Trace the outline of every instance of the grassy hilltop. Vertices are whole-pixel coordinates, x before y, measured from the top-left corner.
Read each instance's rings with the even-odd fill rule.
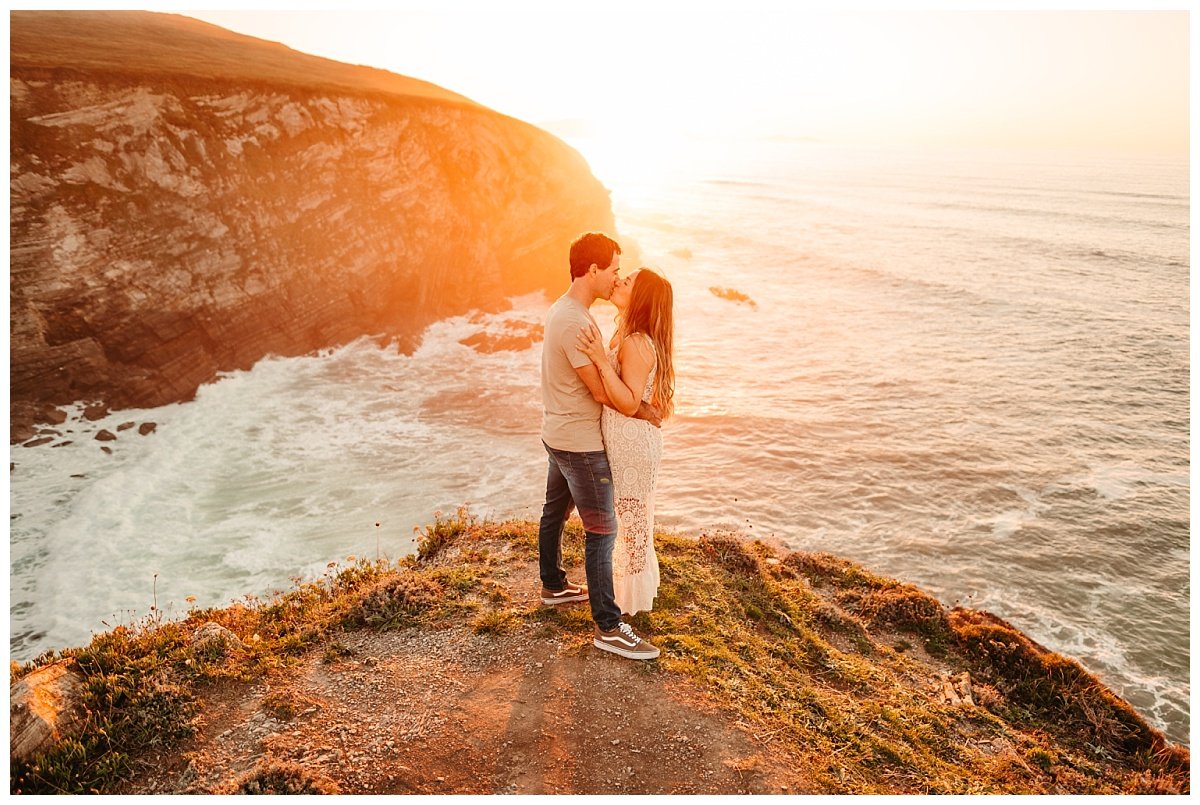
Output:
[[[727,533],[657,536],[663,583],[653,612],[632,619],[664,652],[655,662],[636,664],[592,649],[588,606],[542,607],[537,594],[536,523],[480,523],[461,512],[424,529],[418,555],[392,564],[358,560],[272,599],[192,612],[184,622],[147,623],[97,636],[90,645],[14,668],[13,679],[66,657],[86,676],[88,718],[82,732],[34,762],[13,762],[11,791],[454,793],[1184,793],[1190,791],[1190,758],[1074,661],[1047,651],[993,615],[944,606],[915,587],[875,575],[835,556],[783,551]],[[229,629],[237,639],[203,648],[190,645],[194,631],[210,621]],[[573,525],[565,542],[570,577],[582,580],[581,531]]]
[[[222,80],[253,88],[262,84],[376,93],[398,97],[423,98],[471,106],[479,106],[464,96],[425,81],[361,65],[352,65],[295,51],[282,44],[240,34],[186,16],[142,11],[11,11],[10,70],[28,71],[38,69],[65,76],[93,71],[120,72],[133,79],[175,77],[187,80]]]

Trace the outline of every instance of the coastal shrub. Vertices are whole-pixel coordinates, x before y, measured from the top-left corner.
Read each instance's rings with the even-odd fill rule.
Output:
[[[735,711],[759,742],[802,759],[812,789],[830,793],[1115,793],[1187,793],[1189,783],[1187,750],[1149,743],[1133,754],[1118,752],[1120,723],[1086,673],[984,614],[944,611],[935,600],[906,585],[873,576],[841,560],[786,559],[777,566],[761,545],[719,535],[700,540],[658,534],[656,538],[663,581],[653,610],[630,619],[664,651],[660,661],[629,666],[634,674],[690,677]],[[449,541],[455,545],[434,563],[402,562],[399,571],[359,564],[264,604],[249,600],[222,611],[194,612],[184,625],[162,624],[152,635],[120,632],[99,642],[92,681],[119,710],[140,701],[143,712],[100,734],[93,728],[31,765],[13,764],[13,792],[104,791],[138,764],[140,735],[169,722],[187,727],[187,689],[173,689],[165,680],[192,686],[197,681],[262,671],[268,661],[295,662],[281,656],[302,635],[322,635],[327,660],[349,654],[338,629],[352,625],[453,624],[496,635],[512,629],[557,642],[567,656],[589,656],[592,626],[588,605],[552,608],[535,603],[536,524],[472,525]],[[948,708],[933,699],[925,686],[931,671],[922,657],[906,658],[868,646],[867,626],[907,624],[913,632],[938,626],[940,612],[954,667],[971,670],[977,707]],[[324,780],[298,766],[269,762],[224,787],[227,793],[317,793],[331,790]],[[233,631],[246,647],[208,666],[186,665],[190,633],[209,619]],[[294,699],[273,688],[258,704],[281,719],[316,703]],[[807,578],[831,579],[817,592]],[[520,575],[500,563],[523,563]],[[899,648],[908,642],[886,635]]]
[[[397,628],[416,624],[441,603],[445,595],[445,590],[438,582],[422,574],[413,572],[403,572],[394,576],[386,578],[371,589],[351,608],[350,618],[355,622],[380,628]]]
[[[822,600],[816,600],[811,608],[814,621],[832,631],[850,636],[869,640],[864,624],[835,605]]]
[[[428,561],[434,558],[476,523],[476,518],[468,512],[465,507],[458,507],[454,516],[443,519],[442,512],[435,512],[435,519],[434,523],[420,530],[418,538],[418,556],[421,561]]]
[[[358,602],[357,589],[377,580],[385,570],[384,564],[359,561],[356,565],[286,593],[277,593],[266,603],[252,596],[223,609],[191,609],[183,621],[165,621],[154,615],[96,636],[87,647],[62,651],[61,656],[74,658],[87,681],[83,703],[90,714],[80,739],[65,740],[32,763],[13,763],[10,778],[11,790],[27,793],[81,793],[106,790],[133,771],[139,757],[146,749],[173,743],[194,733],[193,720],[197,710],[193,688],[199,682],[225,678],[245,679],[291,661],[287,658],[341,622],[351,601]],[[231,631],[243,643],[233,651],[191,646],[196,629],[211,621]],[[19,669],[19,677],[60,657],[51,651]]]
[[[479,573],[467,567],[460,566],[438,568],[428,573],[429,578],[445,589],[454,591],[458,593],[463,593],[479,587],[481,580]]]
[[[326,778],[317,775],[308,769],[296,763],[271,759],[262,762],[257,766],[217,793],[226,794],[277,795],[312,794],[338,794],[337,785]]]
[[[193,719],[197,712],[196,700],[187,688],[171,680],[177,659],[186,651],[186,643],[178,624],[147,624],[115,627],[111,632],[97,635],[86,648],[63,651],[62,657],[72,657],[86,679],[81,704],[88,714],[79,738],[68,738],[31,761],[13,760],[10,770],[10,790],[14,793],[96,793],[130,773],[139,752],[194,734]],[[37,663],[52,656],[48,654],[28,666],[37,668]]]
[[[738,536],[728,532],[718,532],[714,534],[704,533],[699,538],[700,549],[708,556],[716,560],[725,568],[733,573],[747,575],[761,575],[761,567],[758,558]]]
[[[477,526],[472,533],[489,538],[497,538],[507,540],[511,548],[517,555],[536,560],[539,556],[538,533],[538,522],[508,521],[481,530]],[[581,574],[584,558],[584,549],[586,537],[581,520],[576,516],[571,516],[564,525],[562,542],[563,564],[568,570],[578,567]]]
[[[45,652],[33,661],[23,664],[14,660],[10,660],[10,686],[15,684],[22,678],[37,669],[53,662],[58,657],[57,653],[52,650]]]
[[[580,521],[572,517],[565,526],[562,547],[562,551],[564,566],[568,568],[578,568],[582,575],[585,556],[586,534]]]
[[[686,545],[681,545],[679,540],[665,540],[660,544],[656,535],[656,550],[658,554],[660,574],[660,584],[655,603],[655,610],[663,611],[688,606],[694,606],[693,600],[708,584],[707,578],[702,574],[700,566],[686,552],[694,550],[696,543],[692,540]]]
[[[872,626],[890,625],[903,630],[929,636],[945,637],[949,633],[946,611],[937,599],[913,586],[905,584],[873,592],[864,599],[860,611]]]
[[[944,656],[951,638],[946,610],[936,598],[907,583],[863,593],[854,592],[843,596],[843,601],[852,605],[856,612],[867,621],[869,627],[876,630],[890,627],[925,637],[925,650],[934,656]]]
[[[798,572],[815,584],[824,582],[841,589],[876,590],[896,586],[899,582],[869,573],[863,568],[849,561],[827,553],[794,552],[787,555],[783,561],[783,565]]]
[[[1039,646],[1003,620],[989,613],[957,608],[949,613],[948,622],[956,641],[974,665],[973,671],[999,688],[1017,715],[1023,710],[1095,743],[1131,754],[1141,751],[1151,752],[1165,746],[1165,739],[1148,725],[1129,705],[1106,689],[1101,682],[1074,661]]]
[[[365,587],[373,583],[394,569],[392,564],[386,560],[371,560],[360,558],[352,564],[339,569],[336,564],[330,563],[329,570],[337,570],[328,581],[330,590],[334,595],[354,591]]]
[[[807,616],[793,605],[778,586],[765,577],[754,575],[735,575],[727,581],[727,588],[731,594],[731,604],[740,607],[746,619],[765,633],[786,639],[808,620]]]

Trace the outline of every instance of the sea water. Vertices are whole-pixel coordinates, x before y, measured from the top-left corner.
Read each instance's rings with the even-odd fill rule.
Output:
[[[691,534],[725,527],[804,550],[832,552],[929,590],[943,601],[993,611],[1044,645],[1078,659],[1176,741],[1189,740],[1189,191],[1186,159],[1094,154],[838,147],[810,142],[699,143],[613,181],[613,165],[596,170],[612,187],[627,272],[642,263],[662,271],[674,285],[677,322],[677,417],[665,427],[657,525]],[[87,422],[75,408],[58,444],[11,450],[11,653],[16,660],[88,640],[92,632],[157,611],[170,615],[284,589],[352,556],[395,558],[414,551],[414,529],[464,504],[480,518],[538,517],[544,484],[538,381],[540,345],[488,354],[461,343],[479,331],[501,334],[541,322],[550,300],[534,294],[498,314],[460,316],[432,325],[411,356],[369,339],[303,358],[273,358],[205,385],[194,401]],[[150,436],[115,429],[126,421],[158,423]],[[613,308],[600,301],[596,316],[610,332]],[[100,428],[119,433],[115,442],[94,441]]]

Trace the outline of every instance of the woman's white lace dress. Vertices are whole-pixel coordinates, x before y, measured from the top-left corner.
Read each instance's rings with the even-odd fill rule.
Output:
[[[627,417],[605,405],[601,423],[603,440],[612,473],[618,532],[613,552],[613,579],[616,602],[624,615],[650,610],[659,585],[659,566],[653,543],[655,490],[662,451],[661,431],[646,421]],[[654,388],[657,366],[655,362],[648,376],[641,400],[649,402]],[[620,372],[616,348],[608,351],[609,362]],[[654,344],[647,338],[652,350]]]

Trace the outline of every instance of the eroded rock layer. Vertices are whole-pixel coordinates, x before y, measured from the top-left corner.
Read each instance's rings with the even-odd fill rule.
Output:
[[[136,54],[112,53],[113,65],[97,65],[94,53],[72,65],[69,31],[76,25],[82,42],[96,14],[14,13],[11,82],[11,247],[10,256],[12,440],[19,440],[50,405],[99,398],[111,407],[148,406],[187,399],[220,371],[249,367],[265,354],[300,355],[371,333],[409,340],[432,320],[477,308],[496,308],[507,296],[565,284],[567,244],[579,231],[614,228],[609,197],[577,152],[539,129],[446,93],[447,98],[378,90],[378,71],[367,71],[362,90],[346,85],[344,64],[339,85],[239,79],[225,71],[138,71]],[[107,30],[119,29],[123,18],[152,32],[161,25],[163,41],[184,29],[193,55],[211,29],[214,53],[244,46],[249,77],[256,53],[290,51],[176,16],[130,13],[102,16]],[[53,16],[59,67],[48,66],[25,26],[45,24]],[[153,53],[157,37],[145,35],[143,47]],[[312,76],[314,58],[296,54]]]

